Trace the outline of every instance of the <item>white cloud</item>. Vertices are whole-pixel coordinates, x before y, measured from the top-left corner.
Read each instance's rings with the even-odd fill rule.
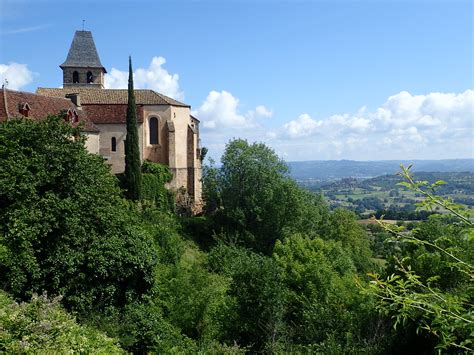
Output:
[[[274,114],[271,110],[262,105],[257,106],[254,110],[250,110],[243,114],[239,113],[239,99],[235,97],[228,91],[222,90],[221,92],[215,91],[211,91],[201,105],[193,114],[201,120],[204,128],[209,129],[227,129],[232,128],[236,129],[256,127],[258,125],[256,120],[261,117],[270,117]]]
[[[134,87],[140,89],[151,89],[171,97],[178,100],[183,100],[184,96],[183,92],[179,88],[179,74],[171,74],[162,66],[166,63],[166,59],[160,56],[161,57],[153,57],[149,67],[147,68],[139,68],[134,71]],[[128,84],[128,71],[122,71],[113,67],[110,73],[105,74],[105,88],[127,88]]]
[[[363,117],[351,116],[347,114],[339,115],[334,115],[325,120],[317,120],[312,118],[309,114],[305,113],[300,115],[297,119],[284,124],[280,131],[280,135],[291,139],[312,136],[320,134],[335,136],[333,135],[341,135],[349,133],[365,133],[373,128],[370,120]]]
[[[328,117],[317,117],[304,113],[276,128],[271,128],[268,120],[257,119],[267,117],[273,112],[263,106],[241,113],[239,100],[227,91],[212,91],[201,106],[195,113],[205,128],[202,132],[202,141],[210,150],[210,155],[217,159],[224,149],[225,143],[230,139],[239,137],[268,144],[281,156],[288,160],[335,159],[373,160],[386,159],[438,159],[474,157],[474,90],[467,90],[461,93],[429,93],[425,95],[413,95],[404,91],[387,98],[386,102],[372,111],[364,106],[354,113],[335,114]]]
[[[466,90],[465,92],[457,94],[453,93],[430,93],[426,95],[412,95],[407,92],[402,92],[396,95],[389,97],[382,107],[377,110],[373,117],[374,121],[384,123],[379,128],[384,128],[389,129],[393,127],[403,128],[415,126],[419,129],[429,129],[433,127],[440,127],[448,125],[457,124],[463,125],[472,123],[474,115],[474,90]]]
[[[370,159],[429,158],[433,159],[455,157],[474,157],[474,90],[467,90],[462,93],[431,93],[424,95],[413,95],[405,91],[389,97],[385,103],[372,112],[363,106],[356,114],[336,114],[326,118],[315,118],[306,113],[282,125],[279,129],[269,132],[265,135],[278,150],[284,150],[291,160],[321,159]]]
[[[289,122],[284,125],[283,128],[287,135],[291,138],[298,138],[312,135],[318,132],[318,128],[322,127],[322,121],[317,121],[311,118],[309,114],[305,113],[299,116],[298,119]]]
[[[14,90],[18,90],[23,87],[29,84],[33,81],[35,75],[36,74],[29,70],[26,64],[21,64],[13,62],[8,63],[10,64],[0,64],[0,80],[2,85],[7,83],[7,88]]]
[[[273,116],[273,111],[269,109],[262,105],[260,105],[256,107],[255,112],[256,115],[262,117],[269,118]]]

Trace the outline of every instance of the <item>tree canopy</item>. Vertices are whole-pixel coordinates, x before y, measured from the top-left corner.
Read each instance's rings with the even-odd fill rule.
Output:
[[[209,168],[205,171],[204,182],[204,190],[207,204],[213,206],[217,209],[216,218],[218,225],[233,234],[245,245],[263,253],[270,254],[272,250],[276,240],[282,239],[285,233],[315,227],[321,220],[325,207],[321,199],[314,195],[302,191],[288,175],[288,167],[275,153],[272,149],[260,143],[249,144],[246,140],[236,139],[228,143],[222,158],[222,168]]]
[[[4,288],[15,296],[25,299],[31,296],[33,292],[41,293],[45,291],[52,295],[63,295],[65,304],[77,309],[89,309],[111,305],[124,304],[128,298],[138,297],[151,286],[153,269],[157,261],[154,255],[152,242],[141,229],[136,211],[122,197],[116,180],[101,157],[89,154],[84,147],[84,140],[78,128],[73,128],[59,117],[52,116],[43,121],[20,119],[11,120],[0,125],[0,235],[0,281]]]

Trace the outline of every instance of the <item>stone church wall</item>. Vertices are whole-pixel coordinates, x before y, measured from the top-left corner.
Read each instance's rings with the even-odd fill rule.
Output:
[[[100,131],[100,149],[99,154],[104,157],[112,168],[112,172],[115,174],[124,172],[125,168],[125,150],[126,128],[126,124],[96,124]],[[139,133],[139,146],[141,152],[142,150],[143,140],[143,136]],[[114,136],[116,140],[116,151],[112,152],[112,139]],[[142,124],[138,124],[138,132],[143,130]]]
[[[85,132],[86,140],[85,144],[87,151],[93,154],[99,154],[100,150],[100,142],[99,133],[95,133],[87,132],[86,134]]]
[[[176,169],[176,174],[174,184],[176,189],[183,187],[188,188],[187,170],[188,166],[187,145],[187,139],[188,125],[190,121],[190,110],[186,107],[177,107],[171,106],[171,120],[174,125],[175,130],[174,165],[170,163],[170,168]]]
[[[140,131],[143,138],[143,142],[142,160],[148,159],[149,160],[167,165],[169,164],[169,157],[168,153],[169,151],[167,126],[166,121],[170,119],[171,115],[171,110],[169,105],[157,105],[151,106],[147,105],[143,107],[144,113],[144,122]],[[155,116],[158,120],[158,144],[150,144],[149,120]]]

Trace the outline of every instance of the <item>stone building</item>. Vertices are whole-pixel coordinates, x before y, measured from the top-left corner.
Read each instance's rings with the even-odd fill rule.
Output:
[[[126,117],[128,94],[126,89],[104,89],[104,77],[106,70],[101,63],[90,31],[76,31],[66,61],[59,66],[63,72],[63,88],[38,88],[37,93],[45,96],[70,99],[74,104],[98,130],[97,139],[91,137],[88,147],[91,152],[101,154],[111,167],[113,173],[120,173],[124,171],[124,143],[126,136]],[[191,115],[189,105],[148,89],[135,89],[140,153],[142,160],[148,160],[168,165],[173,174],[173,179],[170,185],[170,189],[185,191],[192,197],[196,206],[201,205],[201,168],[199,130],[199,120]]]
[[[68,98],[51,97],[27,92],[9,90],[4,87],[0,88],[0,123],[15,118],[43,119],[50,115],[62,115],[66,121],[74,125],[80,125],[82,128],[82,133],[87,137],[86,144],[86,148],[90,151],[98,151],[99,134],[99,130],[87,117],[85,112],[81,110]]]

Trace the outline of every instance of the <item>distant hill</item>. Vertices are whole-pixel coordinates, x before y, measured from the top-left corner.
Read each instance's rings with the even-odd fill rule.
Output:
[[[301,186],[318,194],[323,194],[326,200],[332,208],[343,207],[352,210],[364,218],[373,215],[379,216],[383,214],[389,219],[414,220],[425,219],[434,211],[416,211],[416,204],[422,198],[419,194],[397,185],[403,178],[393,174],[364,179],[359,179],[350,177],[333,180],[298,180]],[[435,193],[441,196],[448,197],[457,203],[465,205],[467,208],[474,209],[474,172],[415,172],[412,177],[416,180],[427,181],[431,184],[441,179],[447,183],[438,187]],[[441,213],[447,212],[438,206],[434,212]]]
[[[474,172],[474,159],[450,159],[448,160],[395,160],[373,161],[363,161],[341,160],[287,162],[290,168],[292,177],[297,180],[333,180],[350,177],[357,178],[370,178],[382,175],[394,174],[399,171],[400,164],[406,165],[413,164],[412,171],[437,172]]]
[[[428,181],[430,184],[440,180],[446,181],[447,185],[442,185],[437,188],[438,193],[445,195],[457,193],[461,194],[470,195],[474,194],[474,172],[416,172],[412,175],[415,180]],[[329,182],[321,186],[321,189],[338,192],[342,190],[353,189],[375,190],[382,191],[388,191],[392,189],[399,189],[396,184],[405,180],[400,176],[392,174],[390,175],[385,175],[367,179],[344,178],[333,182]]]

